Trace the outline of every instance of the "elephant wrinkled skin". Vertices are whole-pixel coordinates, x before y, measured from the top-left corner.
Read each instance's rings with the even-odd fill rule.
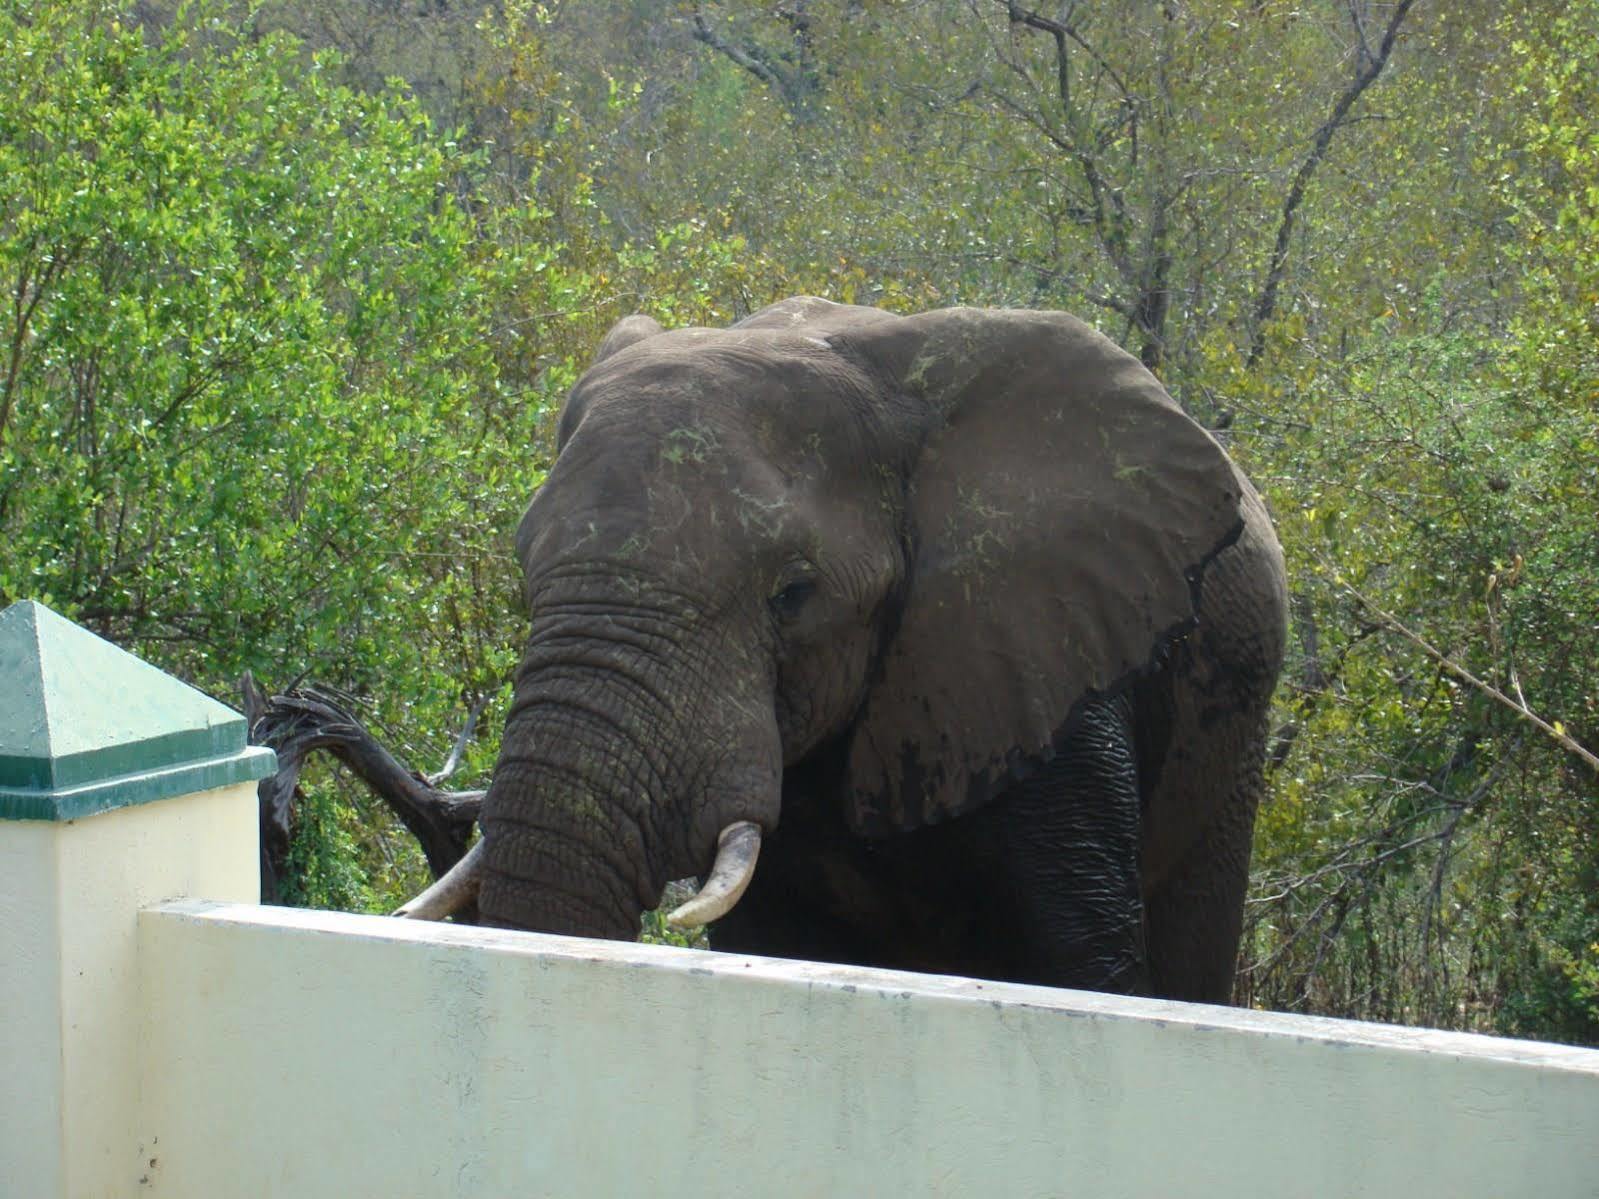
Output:
[[[1285,614],[1282,556],[1261,501],[1215,441],[1183,413],[1138,361],[1074,318],[1051,312],[949,309],[908,317],[798,297],[725,329],[664,330],[643,316],[619,323],[569,398],[559,427],[557,459],[516,535],[532,622],[473,863],[481,918],[495,925],[629,939],[670,879],[708,872],[724,829],[747,822],[760,859],[731,886],[735,903],[709,930],[716,948],[1216,1001],[1229,998],[1261,775],[1267,706],[1282,660]]]

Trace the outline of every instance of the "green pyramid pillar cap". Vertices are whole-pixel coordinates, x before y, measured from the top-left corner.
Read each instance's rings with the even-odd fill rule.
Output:
[[[276,769],[275,757],[269,749],[248,746],[244,719],[240,714],[71,622],[35,601],[21,601],[0,612],[0,819],[72,820],[102,811],[265,777]]]

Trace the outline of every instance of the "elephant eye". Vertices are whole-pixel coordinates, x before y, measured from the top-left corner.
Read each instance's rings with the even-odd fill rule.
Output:
[[[780,619],[791,620],[798,616],[800,612],[816,590],[816,581],[811,578],[801,578],[792,581],[771,597],[769,602],[773,611]]]

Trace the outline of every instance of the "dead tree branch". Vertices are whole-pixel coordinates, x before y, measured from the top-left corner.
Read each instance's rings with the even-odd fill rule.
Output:
[[[1130,210],[1126,196],[1107,174],[1109,149],[1125,140],[1125,168],[1140,171],[1140,113],[1152,101],[1136,95],[1113,65],[1073,24],[1078,6],[1070,3],[1059,20],[1022,7],[1014,0],[1001,0],[1009,24],[1052,39],[1055,96],[1059,103],[1058,121],[1049,121],[993,88],[984,89],[996,105],[1032,126],[1075,165],[1087,190],[1088,202],[1080,206],[1089,217],[1104,254],[1132,295],[1113,304],[1093,301],[1122,313],[1140,335],[1139,357],[1146,367],[1158,374],[1165,356],[1166,328],[1171,306],[1170,276],[1175,260],[1170,248],[1172,207],[1188,184],[1154,186],[1141,217]],[[1071,58],[1074,46],[1116,93],[1109,114],[1096,120],[1097,81],[1085,99],[1074,92]],[[1157,104],[1169,102],[1171,95],[1164,58],[1158,71]],[[1009,62],[1012,69],[1027,78],[1019,63]],[[1134,234],[1142,224],[1143,234],[1135,246]]]
[[[458,767],[466,747],[474,734],[477,721],[488,702],[487,696],[478,699],[469,710],[468,717],[445,762],[439,771],[425,776],[425,781],[429,786],[436,787],[451,776]]]
[[[483,704],[476,704],[445,768],[430,778],[403,766],[350,712],[351,699],[329,688],[312,685],[292,687],[287,694],[268,696],[247,672],[240,683],[251,743],[272,748],[278,756],[278,771],[258,784],[261,817],[262,901],[278,902],[290,846],[300,773],[310,752],[321,750],[332,754],[386,804],[417,839],[435,878],[442,875],[464,855],[482,803],[483,791],[441,791],[434,784],[453,772]]]

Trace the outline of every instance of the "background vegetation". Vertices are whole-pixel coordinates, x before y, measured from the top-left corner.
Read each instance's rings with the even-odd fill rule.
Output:
[[[1274,507],[1293,577],[1293,651],[1280,699],[1238,997],[1263,1006],[1599,1043],[1599,777],[1579,751],[1599,745],[1599,133],[1599,3],[1162,0],[779,0],[775,2],[274,0],[252,6],[0,0],[0,605],[31,595],[231,700],[242,669],[281,686],[304,672],[364,697],[368,717],[420,767],[440,761],[469,710],[488,704],[463,772],[486,773],[522,621],[508,535],[549,460],[549,415],[611,321],[636,310],[672,323],[723,323],[793,291],[903,308],[959,303],[1055,306],[1085,314],[1139,355],[1244,464]],[[300,902],[381,909],[423,879],[416,850],[372,803],[327,771],[307,778],[290,889]]]

